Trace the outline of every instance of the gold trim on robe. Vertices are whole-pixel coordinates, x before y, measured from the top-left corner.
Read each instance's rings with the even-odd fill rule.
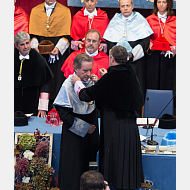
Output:
[[[53,37],[66,35],[70,35],[71,23],[71,16],[70,9],[57,2],[54,9],[50,17],[49,16],[49,21],[48,26],[49,24],[49,29],[46,29],[48,16],[47,17],[46,12],[44,7],[44,3],[38,5],[31,10],[29,26],[29,34],[30,34],[47,37]]]

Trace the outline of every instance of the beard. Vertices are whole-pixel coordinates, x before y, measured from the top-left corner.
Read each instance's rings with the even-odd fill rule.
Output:
[[[91,54],[95,52],[95,49],[93,45],[90,45],[86,47],[86,48],[89,54],[90,53]]]

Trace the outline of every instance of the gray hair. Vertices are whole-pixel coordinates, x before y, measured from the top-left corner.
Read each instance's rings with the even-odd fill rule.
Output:
[[[93,62],[93,58],[88,55],[85,53],[82,53],[78,54],[75,58],[73,63],[74,69],[80,69],[82,66],[82,61]]]
[[[94,29],[91,29],[87,31],[86,35],[87,37],[88,33],[95,33],[96,32],[97,33],[99,37],[99,42],[101,39],[101,35],[99,31]],[[86,38],[85,37],[85,39],[86,39]]]
[[[134,0],[131,0],[131,4],[134,4],[133,1]],[[120,0],[118,0],[119,4],[120,6]]]
[[[18,32],[14,37],[14,44],[17,45],[19,44],[17,43],[21,43],[24,42],[24,41],[29,39],[30,41],[30,35],[29,34],[22,31]]]
[[[125,48],[122,46],[117,46],[113,47],[111,50],[110,48],[109,55],[111,58],[111,54],[115,60],[115,62],[119,64],[119,65],[121,64],[125,64],[127,61],[128,54],[126,48]]]

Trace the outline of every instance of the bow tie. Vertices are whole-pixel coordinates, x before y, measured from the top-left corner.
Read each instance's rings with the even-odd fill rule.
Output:
[[[161,19],[164,23],[166,21],[167,17],[167,12],[163,15],[161,15],[158,11],[158,18]]]
[[[88,12],[86,8],[85,8],[84,12],[84,16],[87,15],[88,15],[89,18],[93,18],[95,14],[96,17],[97,15],[97,11],[95,7],[95,9],[92,13]]]
[[[48,5],[44,6],[46,7],[46,10],[53,9],[54,8],[54,4],[53,4],[49,6]]]
[[[53,4],[49,5],[45,3],[45,6],[46,10],[51,9],[53,9],[55,6],[56,2],[56,0]]]
[[[19,56],[19,58],[20,60],[25,59],[29,59],[29,54],[28,54],[25,56],[24,57],[21,53]]]

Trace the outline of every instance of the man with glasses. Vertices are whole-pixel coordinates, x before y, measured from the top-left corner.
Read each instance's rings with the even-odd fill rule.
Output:
[[[71,31],[71,36],[73,40],[72,42],[71,40],[71,48],[74,50],[78,50],[78,44],[80,49],[81,48],[82,48],[85,37],[88,30],[93,29],[98,30],[100,33],[102,37],[101,38],[101,51],[103,46],[104,47],[104,51],[105,53],[107,49],[107,45],[105,44],[105,40],[103,39],[103,35],[106,29],[109,22],[109,20],[106,12],[100,9],[101,8],[96,9],[96,5],[98,1],[99,0],[84,0],[84,2],[85,6],[74,15],[72,20]]]
[[[74,70],[73,66],[73,62],[76,56],[81,53],[85,53],[87,54],[94,59],[93,64],[92,74],[94,74],[98,76],[99,78],[101,77],[99,74],[99,69],[103,68],[107,69],[109,66],[109,57],[105,53],[101,51],[99,53],[98,49],[101,39],[101,35],[99,31],[92,29],[87,32],[85,40],[85,48],[83,48],[72,53],[70,55],[66,60],[63,65],[61,69],[62,72],[64,72],[64,75],[67,79],[69,75],[73,74]]]

